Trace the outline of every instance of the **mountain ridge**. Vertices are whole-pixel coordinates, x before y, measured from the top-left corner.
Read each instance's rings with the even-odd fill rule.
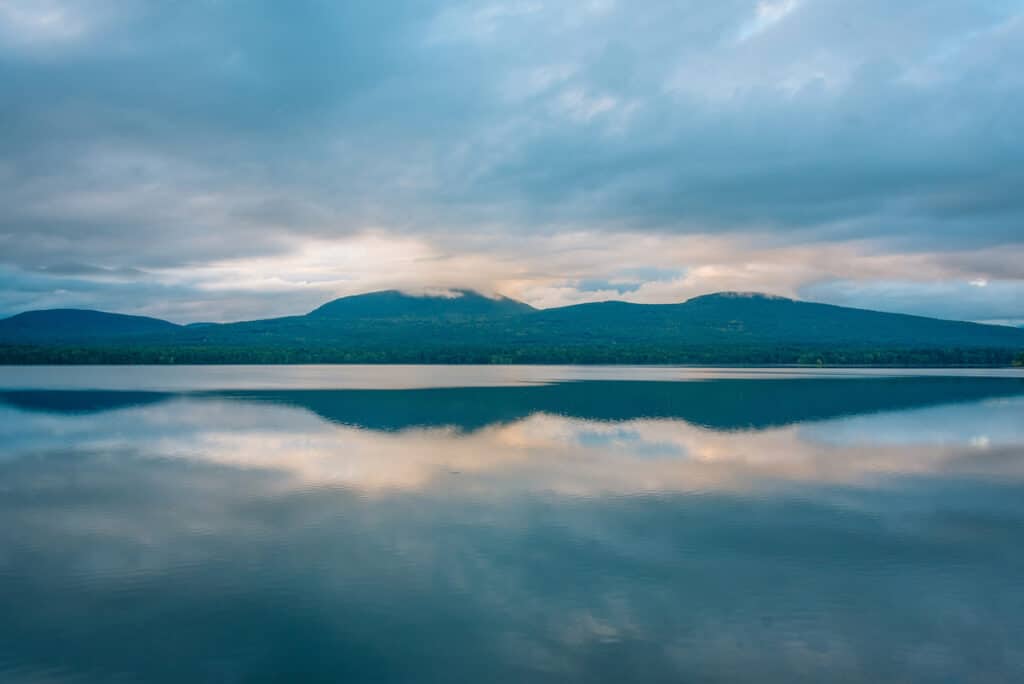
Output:
[[[446,316],[478,316],[511,315],[536,311],[534,307],[522,302],[503,296],[488,297],[470,289],[452,289],[441,295],[421,294],[410,294],[392,289],[347,296],[332,300],[307,313],[306,317],[321,317],[342,318],[355,315],[377,318],[392,318]]]
[[[1009,363],[1024,347],[1024,329],[861,309],[791,299],[768,294],[729,291],[706,294],[672,304],[642,304],[613,300],[542,309],[505,297],[489,297],[470,290],[450,290],[440,294],[410,295],[392,289],[336,299],[302,315],[231,323],[180,326],[166,321],[83,310],[28,312],[0,321],[0,362],[44,362],[60,356],[54,348],[75,348],[69,358],[102,362],[124,358],[177,362],[334,362],[738,363],[811,363],[815,362],[854,363]],[[88,327],[57,320],[48,329],[46,319],[60,319],[61,311],[73,318],[91,317]],[[24,321],[35,319],[28,333]]]
[[[51,335],[54,330],[67,331],[82,337],[102,337],[149,334],[163,331],[167,332],[183,327],[171,322],[152,317],[76,308],[55,308],[49,309],[26,311],[0,320],[0,342],[5,333],[9,336],[18,336],[26,338],[39,338]]]

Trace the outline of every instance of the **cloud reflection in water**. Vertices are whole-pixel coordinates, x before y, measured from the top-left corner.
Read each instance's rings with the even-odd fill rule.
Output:
[[[1020,532],[1024,527],[1024,396],[965,387],[964,402],[912,402],[902,410],[832,415],[750,429],[714,429],[667,416],[599,420],[583,412],[542,410],[482,424],[443,425],[417,419],[376,429],[326,419],[322,394],[312,403],[257,395],[171,395],[124,403],[102,397],[53,398],[51,408],[9,395],[0,409],[0,514],[0,602],[7,617],[0,629],[0,678],[14,681],[105,679],[127,674],[151,681],[233,681],[264,677],[306,680],[449,681],[455,680],[616,681],[639,674],[648,681],[942,680],[976,675],[1003,682],[1024,671],[1024,653],[1015,636],[1023,629]]]

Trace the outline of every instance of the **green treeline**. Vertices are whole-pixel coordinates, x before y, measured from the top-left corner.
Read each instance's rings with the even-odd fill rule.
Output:
[[[817,348],[805,346],[728,346],[607,345],[441,346],[348,347],[332,345],[303,346],[153,345],[109,344],[73,346],[0,345],[0,364],[292,364],[347,363],[356,364],[642,364],[829,365],[902,366],[992,366],[1024,365],[1024,352],[1002,349],[956,348],[892,349],[846,348]]]

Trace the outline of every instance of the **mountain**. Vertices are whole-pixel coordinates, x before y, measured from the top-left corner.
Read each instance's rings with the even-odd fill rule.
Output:
[[[63,343],[71,341],[106,340],[128,337],[172,333],[181,327],[170,322],[154,318],[80,309],[51,309],[25,312],[0,321],[0,341],[14,341],[40,343]]]
[[[736,363],[965,364],[1008,365],[1024,347],[1024,330],[813,303],[756,293],[724,292],[692,298],[682,303],[653,305],[611,301],[538,310],[509,298],[490,298],[464,289],[442,295],[414,296],[391,290],[337,299],[305,315],[226,324],[179,326],[146,318],[148,329],[126,325],[125,318],[96,320],[87,336],[80,326],[52,325],[35,318],[37,336],[10,335],[17,318],[54,315],[50,312],[35,312],[0,321],[0,362],[52,362],[64,358],[97,362],[219,362],[290,363],[307,362],[470,363],[519,362],[544,363]],[[61,346],[75,346],[74,353],[54,350]],[[116,315],[79,312],[104,317]]]
[[[595,335],[612,342],[669,340],[681,344],[777,345],[915,347],[925,348],[948,347],[989,348],[1024,345],[1024,335],[1012,328],[881,312],[801,301],[758,293],[722,292],[693,298],[680,304],[646,305],[614,301],[578,305],[540,311],[531,318],[529,328],[564,339]]]
[[[1024,339],[1017,331],[1007,327],[938,319],[904,314],[889,313],[795,300],[755,293],[724,292],[693,298],[684,304],[688,317],[697,326],[731,332],[732,337],[791,343],[839,344],[856,345],[942,347],[982,347],[1019,346]]]
[[[473,291],[461,289],[447,292],[441,295],[409,295],[396,290],[382,291],[345,297],[330,301],[306,315],[313,318],[349,319],[454,318],[474,318],[497,317],[528,313],[536,310],[527,304],[505,297],[490,298]]]

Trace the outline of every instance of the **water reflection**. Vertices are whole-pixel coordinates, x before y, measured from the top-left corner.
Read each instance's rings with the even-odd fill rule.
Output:
[[[353,389],[213,390],[176,392],[103,390],[0,390],[0,405],[52,413],[90,413],[142,405],[184,397],[219,398],[258,401],[303,408],[331,422],[378,430],[399,430],[411,427],[452,426],[464,431],[544,413],[605,421],[620,421],[641,418],[673,418],[719,430],[755,429],[842,416],[882,412],[1024,394],[1024,377],[884,377],[845,379],[825,376],[813,380],[784,378],[762,379],[715,379],[697,382],[651,381],[581,381],[526,385],[357,390]]]
[[[0,680],[299,681],[1016,681],[1024,671],[1024,586],[1019,579],[1024,568],[1024,383],[1006,378],[874,378],[853,380],[728,380],[693,383],[592,382],[520,387],[459,389],[166,393],[140,392],[0,392],[0,633]]]

